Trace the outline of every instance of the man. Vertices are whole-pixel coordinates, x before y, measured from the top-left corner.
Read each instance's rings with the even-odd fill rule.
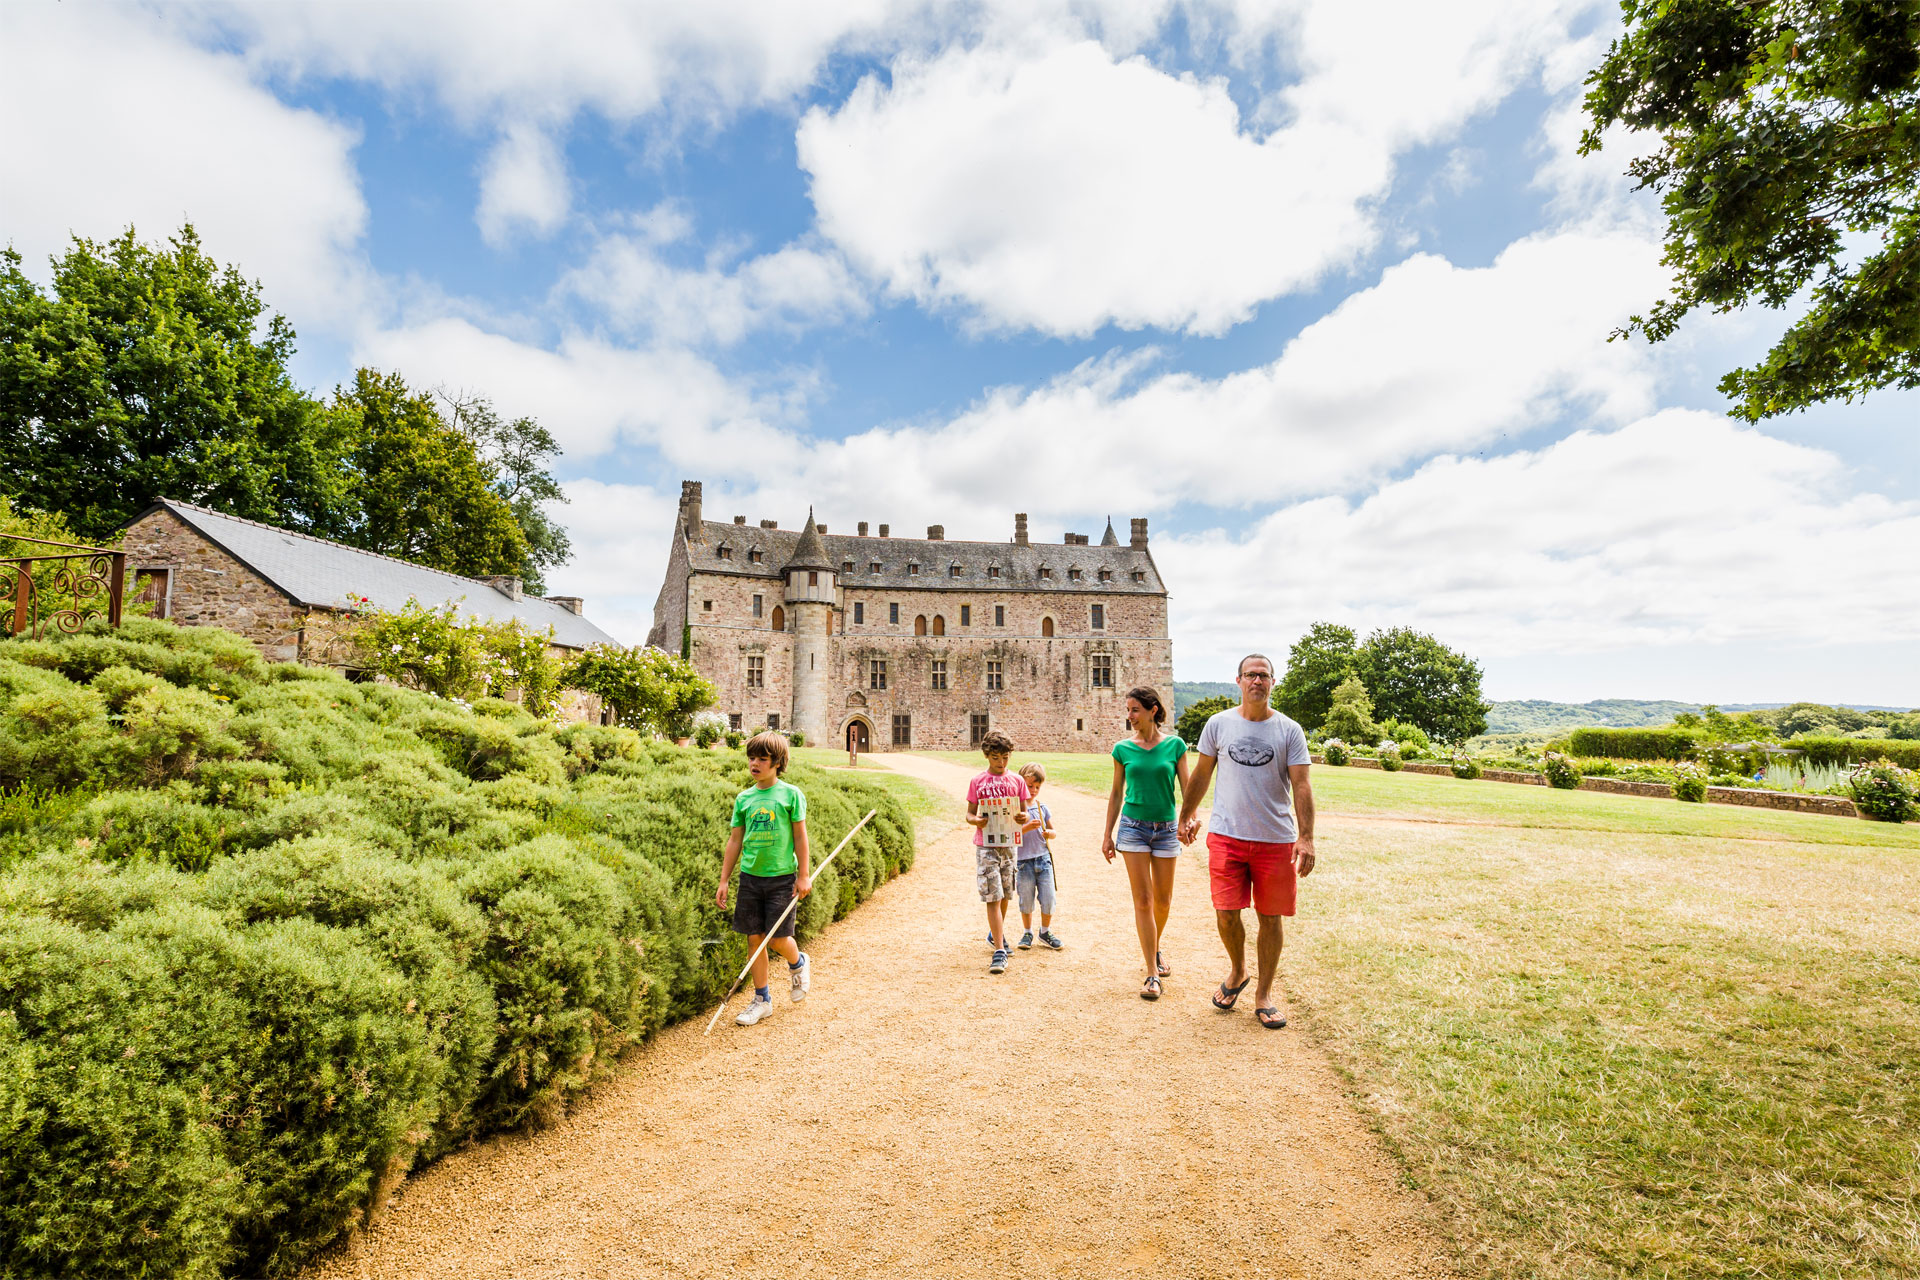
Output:
[[[1179,839],[1188,844],[1199,834],[1197,811],[1217,770],[1220,776],[1207,836],[1213,900],[1218,930],[1231,964],[1230,973],[1211,1000],[1217,1010],[1230,1012],[1247,983],[1243,911],[1251,903],[1258,917],[1256,1015],[1262,1026],[1274,1031],[1287,1025],[1272,1001],[1271,991],[1283,946],[1283,917],[1295,914],[1296,878],[1310,873],[1314,865],[1314,808],[1309,774],[1310,757],[1304,732],[1296,722],[1271,708],[1268,700],[1274,679],[1273,663],[1262,654],[1243,657],[1235,678],[1242,695],[1241,703],[1209,718],[1196,745],[1200,759],[1185,788]]]

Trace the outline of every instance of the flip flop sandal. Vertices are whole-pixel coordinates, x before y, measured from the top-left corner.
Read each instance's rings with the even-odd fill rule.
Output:
[[[1256,1017],[1262,1026],[1269,1030],[1276,1030],[1284,1028],[1287,1024],[1286,1018],[1280,1015],[1277,1007],[1265,1007],[1254,1010]]]
[[[1165,961],[1162,953],[1156,950],[1156,967],[1158,976],[1163,977],[1171,976],[1171,970]]]
[[[1161,985],[1158,976],[1149,976],[1146,980],[1140,995],[1143,1000],[1154,1001],[1160,998],[1161,992]]]
[[[1237,986],[1230,987],[1222,982],[1211,1002],[1216,1009],[1223,1012],[1231,1012],[1237,1002],[1238,997],[1251,980],[1250,976]],[[1222,1004],[1221,996],[1227,997],[1226,1002]]]

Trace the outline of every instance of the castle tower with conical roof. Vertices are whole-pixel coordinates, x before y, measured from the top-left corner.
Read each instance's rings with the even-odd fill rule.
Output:
[[[834,569],[810,508],[803,531],[783,571],[785,578],[785,601],[793,630],[792,727],[817,744],[828,740],[834,728],[829,722],[829,685],[833,670],[831,646],[833,620],[838,590]]]

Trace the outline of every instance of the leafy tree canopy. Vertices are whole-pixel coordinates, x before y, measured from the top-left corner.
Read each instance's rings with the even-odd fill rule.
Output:
[[[505,421],[485,398],[467,394],[441,394],[450,422],[472,444],[479,457],[494,469],[494,490],[507,501],[528,548],[519,574],[532,592],[544,592],[543,571],[565,563],[571,554],[570,540],[562,527],[545,513],[545,502],[567,503],[567,497],[546,466],[561,452],[551,432],[528,416]]]
[[[1738,417],[1751,421],[1887,386],[1920,386],[1920,0],[1623,0],[1626,32],[1590,77],[1583,154],[1597,151],[1611,125],[1658,135],[1659,147],[1627,167],[1641,188],[1659,192],[1668,217],[1665,262],[1674,272],[1673,293],[1623,329],[1661,341],[1697,306],[1725,312],[1756,301],[1778,309],[1810,286],[1812,305],[1757,365],[1728,373],[1720,384]]]
[[[1380,717],[1416,726],[1434,740],[1453,744],[1485,732],[1488,704],[1481,699],[1481,669],[1463,654],[1448,649],[1432,636],[1405,628],[1394,628],[1372,632],[1356,652],[1355,671],[1373,695],[1373,709]]]
[[[1191,746],[1197,745],[1201,733],[1207,721],[1212,715],[1239,704],[1240,698],[1219,695],[1202,699],[1188,706],[1177,718],[1175,732]]]
[[[1327,622],[1317,622],[1290,648],[1286,673],[1275,687],[1270,699],[1273,706],[1309,730],[1320,728],[1332,704],[1334,690],[1356,668],[1356,636],[1351,628]]]
[[[1327,736],[1354,745],[1371,745],[1379,738],[1380,730],[1373,717],[1373,704],[1363,683],[1357,676],[1348,676],[1334,689],[1328,711],[1321,726]]]
[[[581,652],[570,661],[560,677],[560,685],[596,694],[614,710],[622,726],[675,738],[690,735],[694,713],[712,704],[718,695],[715,686],[697,673],[690,662],[658,648],[597,645]]]

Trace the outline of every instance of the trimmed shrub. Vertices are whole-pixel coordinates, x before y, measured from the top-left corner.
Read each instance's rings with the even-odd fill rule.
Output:
[[[794,730],[787,735],[792,746],[797,748],[806,746],[806,737],[803,731]]]
[[[1674,799],[1692,803],[1704,802],[1709,783],[1704,770],[1695,764],[1683,762],[1674,767],[1672,774],[1672,784]]]
[[[729,748],[738,749],[742,747],[746,740],[746,735],[740,731],[730,729],[724,736],[725,743]]]
[[[1326,764],[1334,766],[1345,766],[1350,762],[1351,752],[1346,743],[1337,738],[1328,738],[1322,744],[1323,758]]]
[[[1848,780],[1849,792],[1857,810],[1865,816],[1879,821],[1902,822],[1910,820],[1920,808],[1920,794],[1916,793],[1915,777],[1911,771],[1884,759],[1861,765],[1852,770]]]
[[[1377,749],[1379,763],[1384,771],[1400,771],[1404,765],[1399,744],[1391,739],[1381,741]]]
[[[1455,751],[1449,762],[1452,773],[1457,779],[1470,780],[1481,778],[1483,770],[1478,760],[1463,751]]]
[[[1803,753],[1803,759],[1810,764],[1843,765],[1884,761],[1907,770],[1920,770],[1920,742],[1882,739],[1859,739],[1828,737],[1804,737],[1791,739],[1786,745]]]
[[[1562,753],[1550,751],[1542,756],[1541,769],[1551,787],[1558,789],[1577,789],[1581,775],[1574,762]]]
[[[1693,759],[1699,752],[1700,740],[1696,731],[1678,728],[1578,728],[1568,734],[1566,750],[1576,756],[1603,757],[1615,759],[1684,761]]]

